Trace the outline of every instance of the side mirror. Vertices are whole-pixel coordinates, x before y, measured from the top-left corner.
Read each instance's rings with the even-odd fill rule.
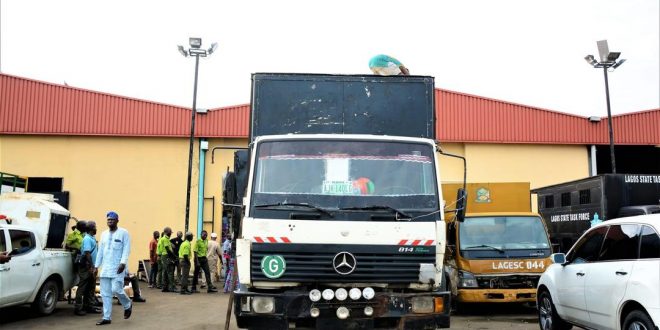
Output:
[[[551,255],[551,260],[552,258],[553,263],[558,264],[564,265],[566,262],[566,255],[563,253],[556,253]]]
[[[459,222],[463,222],[465,218],[466,209],[467,201],[467,194],[464,188],[459,188],[457,192],[456,205],[456,218]]]

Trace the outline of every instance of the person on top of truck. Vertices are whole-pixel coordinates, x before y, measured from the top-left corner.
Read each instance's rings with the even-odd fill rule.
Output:
[[[410,75],[408,70],[401,62],[394,58],[387,55],[380,54],[375,56],[370,59],[369,63],[369,67],[374,74],[383,76],[402,75]]]

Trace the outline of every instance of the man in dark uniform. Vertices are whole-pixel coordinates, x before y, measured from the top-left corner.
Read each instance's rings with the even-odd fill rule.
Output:
[[[181,281],[181,267],[180,265],[178,255],[179,257],[179,249],[184,240],[182,239],[183,235],[184,234],[180,231],[177,232],[177,237],[170,240],[171,242],[175,258],[175,279],[176,284],[179,284]]]

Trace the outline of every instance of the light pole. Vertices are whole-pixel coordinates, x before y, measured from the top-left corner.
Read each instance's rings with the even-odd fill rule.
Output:
[[[613,130],[610,103],[608,77],[608,69],[610,68],[613,70],[623,64],[626,60],[624,59],[618,60],[621,53],[619,52],[610,52],[608,46],[607,40],[596,41],[599,52],[600,61],[596,60],[593,55],[587,55],[584,59],[595,68],[603,68],[605,83],[606,101],[607,107],[608,121],[609,139],[612,173],[616,174],[616,166],[614,148]]]
[[[191,181],[192,169],[193,153],[194,137],[196,112],[197,85],[198,79],[199,57],[206,57],[212,54],[217,47],[217,43],[213,43],[209,49],[202,49],[202,38],[189,38],[190,49],[186,50],[183,46],[178,45],[179,52],[185,57],[192,56],[190,57],[195,57],[195,69],[194,82],[193,101],[191,113],[191,124],[189,144],[189,153],[187,177],[186,199],[185,220],[185,232],[188,232],[189,224],[190,199]]]

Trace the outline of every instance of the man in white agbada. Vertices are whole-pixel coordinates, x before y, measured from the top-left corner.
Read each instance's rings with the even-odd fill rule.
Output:
[[[95,262],[95,268],[102,268],[99,274],[101,295],[103,303],[103,318],[95,324],[100,325],[111,324],[112,303],[113,295],[116,295],[124,308],[124,319],[128,319],[131,315],[132,311],[132,303],[124,291],[124,278],[127,274],[126,266],[130,251],[130,238],[128,232],[124,229],[117,226],[119,220],[117,212],[109,211],[106,216],[109,229],[102,233],[99,245],[97,258]]]

